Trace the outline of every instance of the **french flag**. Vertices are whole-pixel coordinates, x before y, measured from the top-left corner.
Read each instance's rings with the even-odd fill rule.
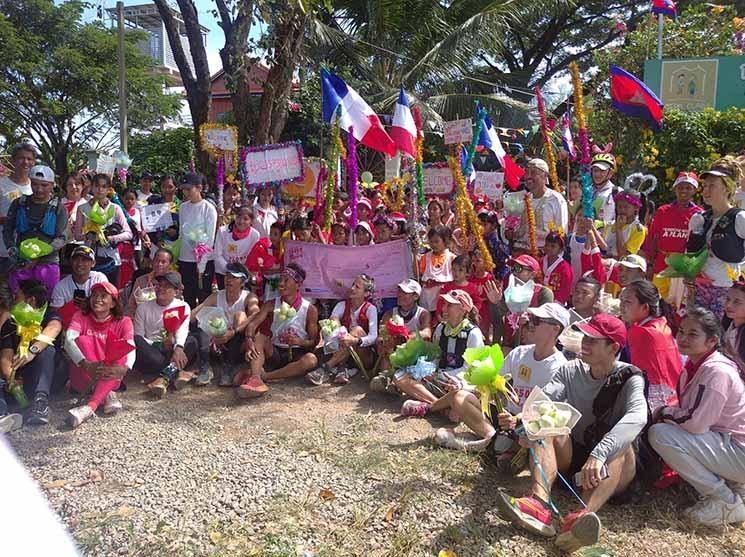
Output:
[[[397,149],[415,159],[416,149],[415,145],[417,134],[416,127],[404,89],[401,86],[398,100],[395,107],[390,135],[394,142]]]
[[[571,130],[571,115],[569,109],[567,109],[562,118],[562,142],[564,150],[565,150],[573,161],[577,158],[577,153]]]
[[[341,105],[341,116],[340,127],[346,131],[353,126],[353,135],[362,144],[374,150],[385,153],[392,157],[396,155],[396,145],[384,128],[379,118],[361,96],[336,75],[324,69],[321,69],[322,99],[322,108],[324,121],[328,123],[334,122],[337,116],[337,109]]]
[[[523,169],[518,166],[505,151],[493,126],[488,116],[485,116],[484,125],[482,129],[478,140],[478,144],[493,152],[496,156],[504,170],[505,181],[513,191],[519,186],[520,180],[524,175]]]
[[[651,12],[657,15],[661,14],[677,19],[677,8],[675,2],[672,0],[652,0],[651,8]]]

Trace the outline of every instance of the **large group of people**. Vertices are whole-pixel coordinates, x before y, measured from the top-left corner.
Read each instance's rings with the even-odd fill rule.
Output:
[[[537,157],[527,160],[520,195],[531,200],[521,214],[510,214],[501,198],[472,197],[485,242],[460,230],[453,199],[430,197],[418,221],[389,207],[379,189],[361,190],[353,229],[349,195],[339,190],[334,200],[330,228],[306,200],[284,200],[269,186],[249,191],[228,182],[220,196],[199,172],[181,176],[142,174],[137,188],[115,188],[109,175],[82,170],[60,178],[38,160],[33,146],[19,143],[10,153],[11,171],[0,182],[0,432],[50,423],[49,397],[65,389],[79,394],[79,405],[68,410],[67,421],[75,429],[98,413],[120,413],[129,372],[142,374],[153,399],[177,395],[186,385],[230,387],[241,400],[265,396],[274,382],[303,376],[311,388],[331,382],[340,386],[364,375],[371,391],[402,398],[401,414],[414,418],[439,414],[471,431],[465,434],[450,427],[433,431],[435,442],[446,449],[483,451],[496,459],[500,473],[513,474],[527,467],[533,480],[528,493],[519,498],[500,491],[496,503],[502,517],[538,535],[555,537],[557,546],[567,552],[598,542],[601,526],[597,513],[607,501],[628,502],[648,483],[662,489],[675,482],[692,486],[699,500],[683,512],[694,523],[716,527],[745,520],[745,278],[745,212],[735,205],[736,192],[745,190],[745,157],[726,156],[698,175],[689,169],[658,189],[657,198],[672,198],[656,210],[640,187],[614,185],[616,161],[607,150],[597,153],[592,164],[592,216],[577,176],[557,190],[550,186],[548,164]],[[303,287],[307,275],[301,261],[285,264],[283,254],[286,240],[359,247],[409,238],[414,275],[398,284],[396,297],[378,299],[374,274],[360,272],[338,300],[310,299]],[[549,400],[568,403],[582,415],[568,434],[528,441],[522,421],[523,404],[537,386]],[[486,392],[469,383],[468,349],[499,344],[505,356],[500,374],[509,379],[511,395],[503,406],[482,399]],[[414,338],[430,343],[439,355],[437,361],[396,368],[395,350]],[[575,489],[581,504],[562,518],[551,495],[554,484]],[[158,229],[144,230],[143,209],[159,204],[171,218]],[[664,272],[673,254],[685,255],[697,275]],[[322,329],[337,331],[333,343],[326,342]]]

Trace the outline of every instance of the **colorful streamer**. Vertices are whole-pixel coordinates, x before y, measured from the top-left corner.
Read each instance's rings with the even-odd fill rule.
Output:
[[[462,168],[463,175],[470,175],[470,170],[473,169],[473,162],[479,138],[483,129],[485,119],[487,115],[486,109],[482,107],[478,107],[477,112],[477,120],[474,127],[472,140],[468,148],[465,162]]]
[[[413,111],[413,115],[417,131],[416,148],[416,155],[415,159],[416,167],[416,173],[417,195],[418,205],[421,207],[425,206],[426,202],[424,191],[424,177],[423,158],[424,138],[422,118],[420,108],[416,105]]]
[[[216,182],[218,193],[218,208],[221,212],[223,210],[224,200],[224,193],[225,171],[225,160],[224,155],[220,155],[217,160],[216,177]]]
[[[491,271],[494,267],[494,261],[485,241],[482,226],[478,218],[467,190],[465,179],[462,172],[460,162],[457,157],[449,157],[448,162],[452,172],[456,186],[456,211],[459,217],[464,219],[460,222],[462,237],[467,238],[469,232],[475,236],[478,248],[485,263],[486,269]]]
[[[327,232],[331,229],[333,218],[333,200],[338,178],[338,162],[341,155],[339,146],[343,147],[340,137],[341,105],[337,110],[337,117],[332,126],[332,137],[329,158],[329,166],[324,198],[325,210],[324,228]]]
[[[545,109],[545,105],[541,89],[537,86],[535,89],[537,105],[540,119],[540,130],[542,135],[550,176],[551,183],[555,191],[561,191],[561,186],[559,180],[556,163],[556,159],[552,143],[549,134],[550,131],[548,126]]]
[[[358,168],[356,152],[356,141],[353,134],[353,127],[350,126],[347,137],[348,145],[348,150],[346,163],[347,171],[347,176],[348,190],[350,197],[351,220],[350,221],[351,230],[353,231],[357,228],[358,219],[357,208],[359,192],[358,177]]]
[[[538,257],[538,250],[536,234],[536,223],[535,214],[532,201],[532,195],[526,192],[525,199],[525,208],[527,220],[529,243],[530,252],[533,257]]]
[[[595,214],[593,206],[593,196],[594,192],[590,172],[591,156],[590,151],[589,136],[584,108],[583,91],[580,76],[579,68],[576,62],[571,62],[570,67],[574,91],[574,97],[575,111],[579,128],[579,135],[581,150],[582,176],[582,205],[585,218],[594,218]]]

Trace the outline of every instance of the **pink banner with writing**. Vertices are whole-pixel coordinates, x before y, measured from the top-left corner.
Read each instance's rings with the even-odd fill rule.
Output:
[[[339,246],[293,241],[286,241],[284,256],[285,265],[293,261],[298,264],[306,271],[306,279],[302,287],[302,294],[308,297],[322,299],[345,299],[355,278],[363,273],[375,278],[376,297],[395,297],[397,293],[397,284],[413,276],[411,248],[407,240],[397,240],[382,244],[367,246]]]

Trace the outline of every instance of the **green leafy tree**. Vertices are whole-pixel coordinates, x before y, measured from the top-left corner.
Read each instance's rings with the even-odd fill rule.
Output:
[[[129,144],[129,155],[133,160],[131,171],[134,175],[139,175],[146,171],[161,175],[168,173],[176,175],[187,171],[195,153],[193,129],[185,127],[162,131],[158,130],[145,134],[137,134],[132,137]]]
[[[103,147],[109,139],[115,141],[118,127],[117,58],[117,38],[115,32],[97,23],[84,24],[81,18],[85,4],[77,0],[57,4],[51,0],[0,0],[0,50],[3,62],[0,66],[0,133],[8,138],[27,137],[38,147],[44,160],[51,162],[59,176],[67,175],[70,156],[75,147]],[[142,33],[126,32],[127,89],[130,125],[134,128],[146,129],[179,112],[180,97],[163,93],[164,80],[147,71],[153,61],[140,53],[136,43],[146,37]]]

